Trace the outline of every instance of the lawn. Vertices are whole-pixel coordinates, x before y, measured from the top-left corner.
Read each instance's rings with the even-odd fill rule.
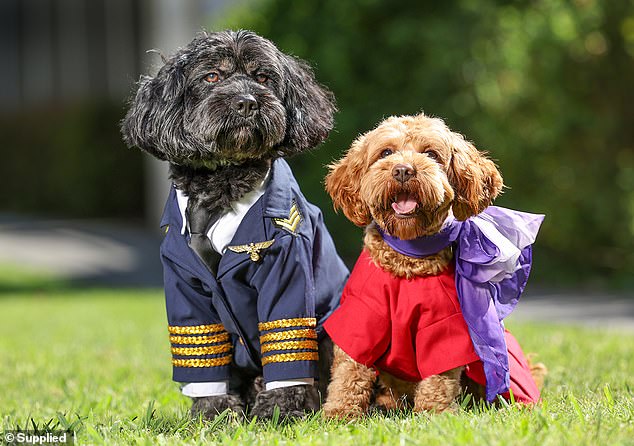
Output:
[[[350,423],[323,421],[318,414],[304,421],[284,426],[235,420],[227,418],[208,423],[187,419],[188,401],[170,380],[170,360],[162,293],[158,290],[77,290],[44,286],[39,290],[15,288],[0,294],[0,357],[3,363],[0,378],[0,409],[2,429],[48,425],[76,429],[78,444],[191,444],[210,443],[264,445],[285,444],[318,445],[413,444],[436,445],[525,445],[599,445],[634,444],[633,401],[634,335],[542,324],[507,323],[527,351],[539,352],[539,359],[547,364],[550,370],[541,406],[532,410],[510,407],[461,410],[454,414],[433,415],[405,413],[386,416],[374,416]]]

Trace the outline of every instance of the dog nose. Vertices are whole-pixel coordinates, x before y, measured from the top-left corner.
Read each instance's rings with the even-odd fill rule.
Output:
[[[409,164],[398,164],[393,167],[392,172],[392,176],[398,181],[402,183],[406,182],[414,176],[415,172],[413,167]]]
[[[259,107],[257,102],[255,98],[249,94],[244,95],[240,95],[235,97],[232,103],[232,107],[237,113],[246,118],[252,116],[256,111]]]

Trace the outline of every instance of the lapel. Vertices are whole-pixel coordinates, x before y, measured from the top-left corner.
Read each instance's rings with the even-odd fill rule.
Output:
[[[270,242],[274,237],[272,231],[268,230],[264,219],[271,218],[288,218],[293,201],[293,190],[296,184],[289,166],[282,158],[273,161],[271,168],[270,177],[264,193],[260,198],[249,210],[240,224],[229,246],[243,248],[253,243]],[[253,262],[248,251],[236,252],[228,248],[223,255],[219,265],[217,277],[219,279],[238,266],[246,262]],[[262,249],[259,253],[264,253],[267,249]]]
[[[160,223],[160,227],[163,228],[167,226],[173,226],[172,230],[177,227],[179,232],[182,225],[182,219],[180,216],[180,212],[177,201],[176,192],[176,188],[172,185],[169,192],[168,196],[161,219]],[[180,226],[178,226],[179,220],[180,222]]]
[[[250,208],[241,222],[229,246],[240,246],[269,241],[273,238],[272,230],[267,230],[266,218],[288,218],[294,197],[293,190],[298,187],[287,162],[280,158],[273,161],[269,180],[263,196]],[[182,225],[182,217],[178,205],[175,188],[171,189],[160,226],[170,225],[170,231],[180,232]],[[248,251],[237,252],[227,249],[222,256],[214,282],[220,279],[233,269],[246,262],[252,262]],[[187,253],[181,251],[179,256],[199,272],[204,271],[206,276],[211,275],[208,269],[186,243],[186,236],[182,236]]]
[[[278,158],[273,162],[271,170],[271,177],[265,193],[262,198],[262,207],[263,217],[268,218],[285,218],[289,216],[289,212],[292,205],[293,197],[293,190],[298,187],[291,170],[285,160]]]
[[[161,245],[161,253],[188,270],[206,284],[216,290],[219,289],[218,285],[211,274],[208,269],[196,254],[189,246],[187,242],[187,235],[181,234],[181,229],[183,224],[180,209],[178,205],[175,188],[172,188],[168,198],[163,216],[161,220],[161,227],[166,227],[166,234]]]

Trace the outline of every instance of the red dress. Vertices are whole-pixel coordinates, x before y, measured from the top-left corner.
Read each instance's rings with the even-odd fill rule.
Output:
[[[334,342],[357,362],[389,373],[403,380],[414,382],[462,366],[467,366],[467,375],[484,386],[485,380],[481,362],[474,349],[467,326],[462,314],[456,291],[453,265],[436,276],[415,277],[411,279],[399,278],[376,266],[365,249],[361,254],[344,289],[340,306],[327,320],[324,327]],[[511,374],[511,387],[516,401],[538,402],[539,392],[531,376],[527,362],[519,346],[510,333],[506,332],[506,336]]]

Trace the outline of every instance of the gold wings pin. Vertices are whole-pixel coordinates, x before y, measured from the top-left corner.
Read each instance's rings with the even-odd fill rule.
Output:
[[[235,246],[228,246],[227,248],[232,251],[238,253],[242,253],[247,252],[253,262],[257,262],[261,259],[260,251],[268,248],[274,243],[275,239],[267,241],[254,243],[253,242],[248,244]]]
[[[302,220],[302,216],[298,208],[296,203],[294,202],[290,210],[288,218],[274,218],[273,221],[275,225],[284,229],[285,229],[295,235],[297,230]]]

